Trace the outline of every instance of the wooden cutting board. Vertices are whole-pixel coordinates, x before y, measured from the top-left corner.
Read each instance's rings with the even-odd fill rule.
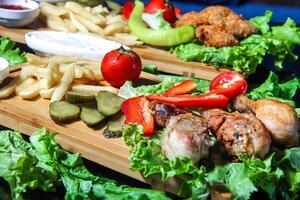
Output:
[[[196,62],[185,62],[180,60],[166,50],[164,49],[160,49],[147,46],[143,46],[139,47],[134,47],[133,50],[139,54],[142,58],[142,62],[145,64],[156,64],[159,71],[168,73],[172,74],[181,75],[192,77],[202,78],[207,80],[211,80],[217,75],[221,72],[229,70],[223,69],[217,69],[213,66],[202,63]],[[25,29],[7,28],[0,25],[0,36],[8,37],[17,42],[25,44],[25,37],[24,37],[27,32],[34,31],[33,29]],[[43,29],[38,29],[41,30]]]
[[[143,182],[150,184],[160,190],[164,190],[176,193],[178,186],[178,180],[170,179],[167,184],[162,184],[158,177],[155,177],[146,179],[138,172],[130,171],[130,164],[128,160],[128,156],[130,147],[129,147],[124,143],[122,138],[110,139],[105,138],[103,135],[105,124],[97,129],[90,128],[80,120],[69,124],[57,124],[49,117],[49,101],[41,98],[30,100],[24,100],[18,96],[0,101],[0,123],[1,125],[11,129],[18,130],[23,133],[29,135],[33,132],[43,127],[48,128],[46,129],[59,133],[55,138],[63,148],[74,153],[80,153],[85,158],[92,161]]]

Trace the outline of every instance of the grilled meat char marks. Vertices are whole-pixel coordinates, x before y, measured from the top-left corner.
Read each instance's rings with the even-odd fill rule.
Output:
[[[270,133],[273,143],[278,146],[289,147],[298,145],[299,141],[299,122],[294,108],[285,103],[270,99],[263,99],[255,101],[250,100],[245,95],[240,95],[234,100],[233,104],[233,108],[241,112],[253,113],[266,127]]]
[[[210,130],[206,120],[200,117],[189,114],[181,114],[176,116],[171,116],[164,131],[162,142],[162,152],[166,155],[168,159],[172,160],[176,157],[181,157],[183,156],[191,158],[195,163],[201,159],[207,157],[209,153],[209,149],[213,143],[210,134]]]
[[[184,14],[176,23],[176,27],[188,24],[197,26],[196,35],[199,41],[203,43],[207,46],[221,47],[239,45],[238,39],[243,39],[258,31],[253,24],[243,18],[242,16],[238,15],[229,9],[223,6],[210,6],[198,13],[194,11]]]
[[[161,103],[157,101],[152,101],[149,106],[151,110],[155,120],[156,124],[162,127],[166,127],[167,123],[169,120],[171,116],[175,116],[180,114],[184,114],[188,112],[184,110],[176,107],[176,106],[169,104]]]
[[[218,142],[222,143],[229,154],[235,157],[241,154],[246,154],[252,156],[257,156],[263,158],[269,151],[271,140],[268,131],[264,125],[252,114],[233,112],[235,113],[227,113],[222,110],[216,109],[212,109],[203,112],[204,117],[208,120],[208,122],[211,126],[217,137]]]

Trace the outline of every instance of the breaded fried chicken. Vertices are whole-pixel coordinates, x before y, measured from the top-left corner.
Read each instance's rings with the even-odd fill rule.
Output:
[[[198,13],[194,11],[184,14],[176,23],[176,27],[188,24],[197,26],[196,35],[200,42],[204,43],[207,46],[211,46],[218,47],[238,45],[238,39],[242,39],[249,36],[257,31],[255,26],[241,16],[236,14],[228,8],[223,6],[210,6]]]
[[[215,26],[209,25],[200,25],[196,30],[196,36],[200,42],[207,46],[220,47],[226,46],[230,45],[231,46],[240,44],[239,43],[239,41],[231,34]]]

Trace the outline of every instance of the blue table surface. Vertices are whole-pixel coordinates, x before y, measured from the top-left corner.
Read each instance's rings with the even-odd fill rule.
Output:
[[[248,3],[232,4],[225,5],[227,6],[236,12],[236,13],[241,14],[247,19],[257,16],[264,15],[265,11],[269,10],[273,11],[273,16],[271,22],[274,23],[281,23],[285,22],[288,17],[292,18],[293,19],[300,25],[300,7],[295,7],[285,6],[266,4],[250,2],[246,2]],[[183,12],[183,13],[188,12],[192,10],[199,11],[208,6],[209,5],[197,3],[197,1],[185,1],[183,0],[179,1],[174,0],[173,2],[175,6],[181,8]],[[117,0],[115,1],[119,3],[122,4],[127,1],[125,0]],[[148,2],[147,0],[143,0],[143,2]]]

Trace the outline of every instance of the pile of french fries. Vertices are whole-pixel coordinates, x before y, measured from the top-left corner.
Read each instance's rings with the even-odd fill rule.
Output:
[[[51,102],[61,100],[64,98],[65,93],[69,90],[85,93],[94,94],[96,95],[99,91],[104,90],[114,93],[118,93],[118,90],[110,86],[99,86],[103,78],[101,74],[99,63],[91,61],[79,59],[75,57],[56,56],[50,57],[40,57],[33,54],[26,54],[28,65],[23,66],[18,76],[6,85],[0,89],[0,98],[6,98],[14,94],[20,96],[24,99],[33,99],[39,97],[39,96],[46,99],[51,99]]]
[[[137,37],[129,34],[129,29],[127,23],[121,15],[117,15],[113,12],[109,12],[109,10],[101,5],[94,7],[84,7],[79,4],[75,2],[68,1],[68,2],[61,4],[54,5],[44,2],[40,3],[41,13],[41,19],[45,22],[48,27],[54,30],[68,32],[78,32],[91,35],[98,36],[119,42],[128,46],[135,46],[142,45],[144,42],[139,41]]]

